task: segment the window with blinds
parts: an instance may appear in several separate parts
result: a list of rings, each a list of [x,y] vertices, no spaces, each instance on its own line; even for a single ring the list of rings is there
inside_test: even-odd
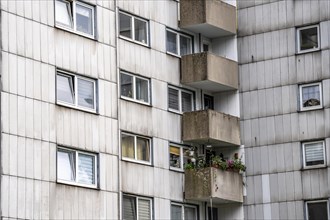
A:
[[[62,71],[58,70],[56,77],[57,104],[63,105],[80,109],[93,112],[96,112],[96,80],[80,76]]]
[[[73,150],[65,148],[59,147],[57,150],[57,181],[60,182],[71,184],[87,186],[97,188],[97,156],[94,154]]]
[[[148,198],[135,196],[127,195],[123,195],[123,219],[126,220],[148,220],[152,219],[152,200]]]
[[[316,141],[318,142],[313,142],[303,143],[303,149],[304,167],[310,168],[308,167],[315,167],[324,166],[325,164],[325,150],[324,141]]]
[[[187,90],[182,89],[171,86],[169,86],[168,89],[168,109],[171,111],[177,112],[179,113],[188,112],[193,110],[194,103],[193,102],[193,93]]]

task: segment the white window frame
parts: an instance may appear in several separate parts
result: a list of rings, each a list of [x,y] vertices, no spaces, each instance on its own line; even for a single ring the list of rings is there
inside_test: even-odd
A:
[[[185,219],[184,210],[185,207],[193,208],[195,209],[196,219],[194,220],[198,220],[198,206],[179,203],[175,202],[171,202],[171,207],[170,211],[172,209],[172,205],[177,206],[181,206],[181,210],[182,214],[181,214],[182,216],[182,220],[192,220],[190,219]]]
[[[184,170],[184,155],[187,150],[189,150],[189,147],[185,146],[186,145],[181,145],[173,143],[169,143],[169,166],[170,170],[180,171],[183,172]],[[171,166],[170,161],[170,148],[171,146],[175,147],[180,148],[180,167],[182,168],[173,167]]]
[[[138,213],[139,207],[138,208],[139,203],[139,199],[148,200],[149,200],[150,204],[150,218],[151,216],[150,220],[154,219],[153,218],[153,200],[152,198],[139,196],[129,194],[125,193],[123,193],[123,196],[132,197],[136,199],[136,209],[138,210],[135,210],[136,212],[137,219],[135,220],[139,220],[139,211]],[[124,212],[124,209],[121,210]],[[123,207],[124,207],[123,203],[122,206]]]
[[[312,201],[307,201],[305,202],[305,206],[306,220],[309,220],[308,208],[308,204],[313,203],[319,203],[326,202],[327,212],[328,219],[330,219],[329,212],[329,201],[327,200],[314,200]]]
[[[151,100],[150,83],[150,79],[143,77],[134,75],[124,71],[120,71],[120,74],[124,74],[132,77],[133,78],[132,82],[133,86],[133,98],[128,97],[121,94],[121,98],[132,101],[137,102],[143,104],[149,105],[151,104]],[[136,80],[137,78],[140,79],[147,81],[148,81],[148,102],[145,102],[137,99],[136,96]],[[120,83],[120,92],[121,90],[121,81]]]
[[[325,141],[321,140],[323,141],[319,141],[307,142],[302,143],[303,159],[303,168],[306,169],[310,169],[314,168],[325,167],[327,163],[326,162],[326,154]],[[315,144],[316,143],[322,143],[323,149],[323,156],[324,164],[314,165],[306,165],[306,160],[305,149],[305,145],[311,144]]]
[[[122,135],[130,136],[134,137],[134,159],[132,158],[126,157],[122,155],[122,160],[133,162],[149,165],[153,164],[152,163],[152,153],[153,155],[152,148],[152,142],[150,137],[143,136],[130,133],[125,132],[121,132],[121,141],[122,139]],[[140,138],[147,139],[149,142],[150,150],[149,161],[139,160],[137,158],[137,140],[138,136]],[[121,143],[121,148],[123,147]]]
[[[179,114],[183,114],[182,107],[182,92],[189,93],[191,94],[192,100],[192,110],[190,111],[194,111],[194,101],[195,103],[194,97],[194,93],[191,91],[184,89],[169,85],[168,84],[167,95],[168,95],[167,100],[168,110],[172,112],[178,113]],[[178,102],[179,106],[179,110],[173,109],[170,108],[169,103],[169,88],[174,89],[179,91]]]
[[[172,55],[179,57],[183,56],[181,55],[181,51],[180,44],[181,46],[180,36],[183,36],[190,39],[191,44],[190,47],[190,53],[187,54],[189,54],[193,53],[193,38],[190,36],[186,34],[181,33],[167,28],[165,33],[166,35],[165,37],[166,41],[166,53]],[[171,32],[175,34],[176,34],[177,50],[178,53],[176,54],[168,51],[167,48],[168,40],[167,42],[167,32]]]
[[[77,150],[72,149],[60,146],[58,146],[56,152],[56,159],[57,163],[56,170],[56,178],[58,183],[62,183],[71,185],[80,186],[91,188],[98,188],[98,156],[97,154],[83,151]],[[70,152],[74,152],[75,154],[76,161],[75,166],[75,179],[74,181],[70,181],[66,180],[58,179],[58,161],[57,154],[59,150],[62,150]],[[95,183],[93,184],[87,184],[79,183],[78,180],[78,160],[79,162],[78,157],[79,153],[82,154],[92,156],[94,157],[94,173]]]
[[[313,25],[302,27],[296,29],[297,43],[297,53],[300,54],[309,52],[316,51],[320,50],[320,43],[321,45],[320,38],[320,27],[318,23],[317,25]],[[315,27],[317,28],[317,32],[318,46],[317,48],[305,49],[307,50],[301,50],[300,34],[301,32],[299,31],[313,28]]]
[[[149,46],[149,22],[148,20],[131,14],[123,11],[119,10],[118,17],[118,23],[119,21],[118,28],[118,36],[123,39],[137,43],[145,46]],[[127,16],[131,17],[131,30],[132,38],[127,37],[122,35],[120,35],[120,14],[123,14]],[[146,22],[146,34],[147,32],[146,38],[146,42],[144,43],[140,41],[136,40],[135,39],[135,19],[145,22]]]
[[[55,0],[55,6],[54,4],[55,12],[55,26],[61,29],[74,33],[76,33],[85,37],[95,39],[95,21],[96,17],[95,14],[96,7],[92,5],[87,4],[83,2],[75,0]],[[92,35],[82,32],[77,30],[76,17],[76,4],[77,4],[90,9],[92,10]],[[71,9],[72,11],[70,13],[71,21],[73,26],[74,27],[70,28],[64,25],[62,25],[56,22],[56,1],[61,1],[69,3],[71,5]]]
[[[89,78],[78,75],[61,70],[56,70],[56,104],[64,106],[81,110],[86,111],[93,113],[97,113],[97,83],[96,79]],[[58,100],[57,93],[57,75],[59,75],[73,77],[74,81],[73,80],[74,86],[74,102],[73,104]],[[93,109],[85,107],[78,105],[78,79],[80,79],[94,83],[93,84],[93,88],[94,88],[93,92],[94,96],[93,97],[94,101],[93,105],[94,107]]]
[[[314,83],[299,85],[299,89],[300,105],[300,110],[303,111],[311,110],[322,109],[323,107],[323,96],[322,83],[320,82],[316,83]],[[312,86],[319,86],[320,96],[320,105],[316,106],[312,106],[306,107],[303,106],[303,88],[305,87],[309,87]]]

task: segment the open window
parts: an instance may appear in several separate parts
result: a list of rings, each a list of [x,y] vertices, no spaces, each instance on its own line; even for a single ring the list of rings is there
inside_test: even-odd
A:
[[[297,45],[298,53],[302,53],[307,52],[316,51],[320,49],[320,36],[319,25],[314,25],[310,26],[297,28]]]
[[[56,26],[60,28],[80,34],[85,36],[94,38],[95,36],[95,7],[91,5],[79,1],[71,0],[73,1],[65,0],[55,0],[55,16]]]

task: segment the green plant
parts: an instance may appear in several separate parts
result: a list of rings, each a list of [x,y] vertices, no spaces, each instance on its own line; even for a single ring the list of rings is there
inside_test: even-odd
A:
[[[185,170],[190,170],[195,168],[195,165],[192,163],[186,163],[184,167]]]

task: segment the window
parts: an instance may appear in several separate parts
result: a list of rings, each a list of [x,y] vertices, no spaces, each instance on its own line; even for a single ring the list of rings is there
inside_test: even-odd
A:
[[[88,153],[80,151],[59,147],[57,150],[57,181],[60,182],[77,185],[92,187],[97,188],[97,158],[96,154]]]
[[[307,142],[302,144],[303,148],[303,154],[304,168],[325,166],[325,145],[324,141],[317,141],[315,142]]]
[[[192,38],[186,35],[170,30],[167,29],[166,32],[166,49],[168,53],[181,56],[192,53]]]
[[[210,109],[214,110],[214,97],[206,94],[205,93],[203,97],[204,99],[204,109]]]
[[[119,12],[119,33],[121,37],[127,38],[136,42],[141,43],[145,45],[148,45],[148,21],[129,14],[123,12]]]
[[[169,147],[170,166],[171,169],[183,171],[184,166],[187,162],[188,158],[186,156],[186,151],[190,149],[189,148],[181,145],[174,144],[170,144]]]
[[[95,37],[94,29],[95,17],[94,6],[89,5],[78,1],[56,0],[55,3],[55,14],[56,26],[68,30],[90,37]]]
[[[121,82],[121,97],[128,99],[134,100],[138,102],[149,104],[150,104],[150,80],[145,78],[133,75],[125,72],[121,72],[120,76]]]
[[[152,219],[152,213],[151,215],[152,207],[152,199],[143,197],[127,195],[123,194],[123,219],[126,220],[145,220]]]
[[[297,28],[297,43],[298,53],[302,53],[306,52],[315,51],[320,49],[320,42],[319,25],[312,25],[312,26]]]
[[[322,108],[323,104],[322,103],[322,88],[321,83],[313,83],[311,84],[300,85],[299,87],[300,97],[300,110],[310,110]]]
[[[123,159],[128,160],[132,160],[137,161],[142,163],[151,164],[151,145],[150,147],[151,142],[150,138],[148,138],[136,135],[126,133],[122,133],[121,136],[122,155]]]
[[[218,220],[218,209],[214,207],[208,207],[208,220]]]
[[[174,220],[197,220],[197,207],[195,206],[182,204],[176,203],[171,203],[171,219]]]
[[[308,201],[304,204],[306,204],[306,219],[309,220],[325,220],[329,219],[329,214],[328,201],[326,200],[320,200],[318,201]]]
[[[168,89],[168,109],[171,111],[177,112],[179,113],[192,111],[193,109],[193,93],[189,91],[181,89],[171,86],[169,86]]]
[[[69,107],[73,107],[92,112],[96,112],[96,80],[76,75],[62,71],[57,70],[56,83],[57,104],[64,105]]]

